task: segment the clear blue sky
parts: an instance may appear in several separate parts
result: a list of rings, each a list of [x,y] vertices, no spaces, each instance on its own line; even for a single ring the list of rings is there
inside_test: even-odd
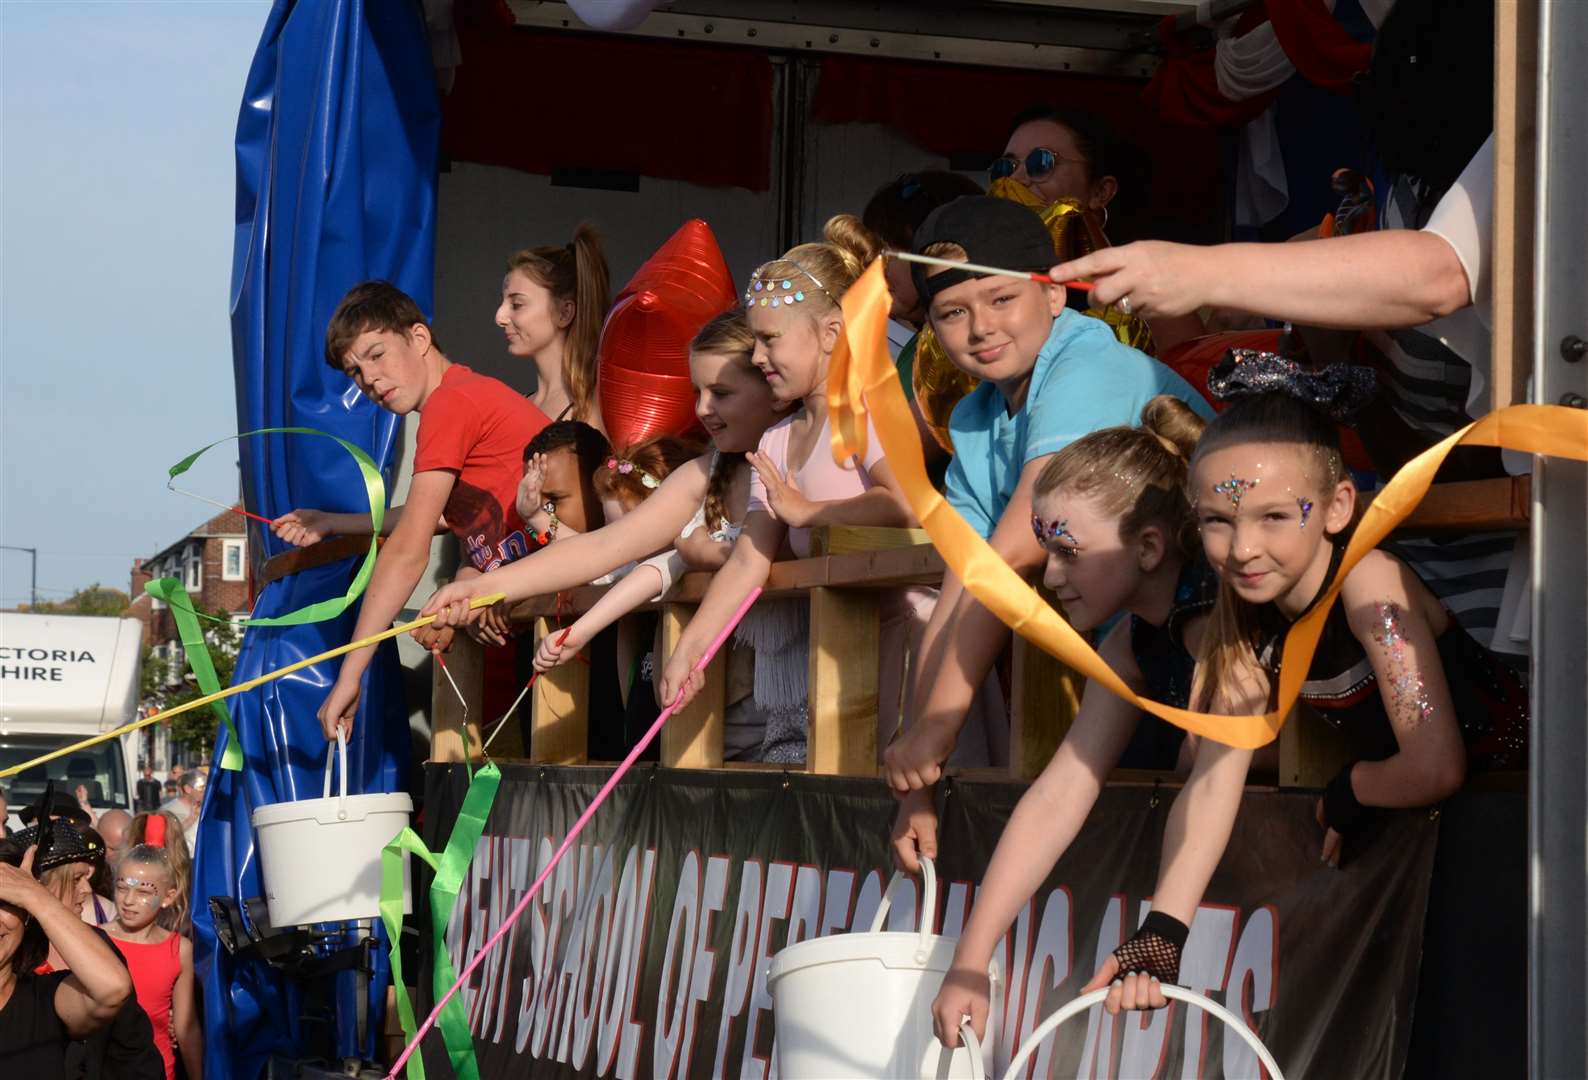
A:
[[[126,590],[131,560],[176,540],[216,511],[164,491],[165,470],[190,450],[236,431],[227,306],[235,196],[233,138],[244,79],[271,4],[262,0],[67,2],[0,1],[0,544],[37,547],[40,597],[54,600],[95,581]],[[226,500],[237,496],[236,455],[218,447],[189,473],[183,486]],[[11,607],[27,598],[29,556],[0,550],[0,606]]]

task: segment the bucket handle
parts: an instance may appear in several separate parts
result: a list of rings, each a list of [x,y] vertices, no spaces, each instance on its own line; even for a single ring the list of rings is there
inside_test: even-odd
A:
[[[922,899],[919,907],[920,921],[918,946],[914,959],[917,964],[925,964],[929,956],[932,921],[935,912],[937,887],[934,864],[930,858],[922,856],[920,862],[924,884]],[[870,933],[880,932],[891,908],[893,891],[905,878],[903,870],[896,870],[888,883],[869,928]]]
[[[345,730],[338,728],[335,745],[328,745],[324,774],[322,798],[331,797],[331,781],[334,759],[339,758],[340,764],[338,820],[346,820],[348,816],[346,803],[347,797],[347,747]]]
[[[1234,1014],[1205,996],[1177,985],[1163,984],[1159,987],[1167,998],[1201,1008],[1235,1031],[1255,1053],[1272,1080],[1284,1080],[1279,1066],[1261,1040]],[[1004,1079],[1011,1080],[1021,1073],[1032,1054],[1053,1030],[1066,1021],[1100,1003],[1107,997],[1110,988],[1104,987],[1078,997],[1045,1019],[1029,1036],[1012,1058]],[[984,1080],[985,1074],[978,1045],[967,1021],[961,1026],[962,1036],[971,1052],[972,1080]]]

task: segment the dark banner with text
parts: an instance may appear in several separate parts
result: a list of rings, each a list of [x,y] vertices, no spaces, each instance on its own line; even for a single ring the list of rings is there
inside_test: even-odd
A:
[[[620,784],[497,949],[477,968],[464,994],[483,1077],[730,1077],[765,1080],[776,1074],[772,1004],[766,983],[767,960],[789,942],[868,927],[891,871],[888,836],[896,805],[880,782],[770,773],[669,771],[646,766]],[[1425,812],[1396,815],[1335,870],[1322,865],[1314,796],[1254,790],[1245,796],[1231,842],[1191,928],[1180,980],[1246,1018],[1288,1075],[1396,1079],[1404,1073],[1438,825]],[[1071,998],[1149,910],[1172,791],[1110,786],[1076,840],[1011,928],[1000,955],[1006,990],[996,1030],[996,1074],[1040,1021]],[[604,769],[503,765],[503,784],[454,909],[446,943],[458,971],[519,901],[608,774]],[[1100,1008],[1061,1027],[1028,1067],[1028,1076],[1260,1078],[1257,1059],[1233,1033],[1199,1012],[1176,1007],[1112,1020]],[[936,930],[957,937],[1020,785],[960,782],[943,799]],[[433,851],[443,846],[468,782],[461,768],[428,768],[424,835]],[[896,894],[888,928],[915,929],[917,888],[908,882]],[[428,929],[428,870],[415,866],[415,926]],[[448,1076],[439,1036],[426,1039],[425,1064]],[[418,999],[427,1007],[434,1000],[428,963],[420,965]]]

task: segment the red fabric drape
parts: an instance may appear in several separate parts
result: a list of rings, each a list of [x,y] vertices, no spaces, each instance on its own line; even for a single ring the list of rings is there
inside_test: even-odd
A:
[[[1238,127],[1259,116],[1277,95],[1277,89],[1240,101],[1228,99],[1219,88],[1215,71],[1215,51],[1211,48],[1197,48],[1173,32],[1174,19],[1171,15],[1159,24],[1158,35],[1167,53],[1142,94],[1143,102],[1166,123],[1198,128]],[[1250,29],[1244,16],[1237,28],[1238,34]]]
[[[463,59],[443,108],[443,151],[451,158],[547,174],[560,167],[614,170],[717,187],[734,186],[765,192],[771,181],[772,68],[768,53],[726,47],[530,31],[503,27],[496,11],[488,5],[457,25]]]
[[[1120,138],[1140,150],[1150,161],[1154,175],[1174,179],[1156,186],[1145,208],[1146,219],[1204,224],[1220,199],[1218,148],[1203,135],[1164,122],[1142,104],[1140,81],[1079,75],[1013,71],[916,62],[830,56],[823,58],[821,75],[812,105],[812,120],[821,123],[871,122],[899,130],[925,149],[943,155],[971,152],[998,153],[1005,143],[1010,119],[1021,109],[1034,102],[1079,106],[1110,122]]]
[[[1267,0],[1268,16],[1281,46],[1300,74],[1314,85],[1342,94],[1349,93],[1356,75],[1368,69],[1371,58],[1371,44],[1355,40],[1335,19],[1322,0]]]

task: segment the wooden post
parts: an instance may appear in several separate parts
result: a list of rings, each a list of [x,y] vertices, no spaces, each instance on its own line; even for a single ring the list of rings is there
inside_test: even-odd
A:
[[[465,742],[463,732],[466,724],[469,755],[475,758],[479,756],[483,703],[483,649],[469,634],[460,630],[454,638],[450,651],[445,654],[446,672],[432,656],[432,735],[431,760],[437,762],[457,762],[465,760]],[[463,696],[462,702],[446,674],[451,674]]]
[[[1010,777],[1019,781],[1032,781],[1046,766],[1071,726],[1078,711],[1085,682],[1083,676],[1017,634],[1012,638],[1011,683]]]
[[[1502,0],[1495,4],[1495,82],[1492,295],[1491,395],[1494,409],[1525,402],[1532,355],[1534,303],[1534,254],[1539,0]]]
[[[1326,786],[1343,765],[1357,756],[1345,735],[1322,719],[1312,709],[1297,705],[1279,733],[1279,761],[1278,786],[1283,787],[1321,788]]]
[[[811,588],[807,771],[825,775],[876,775],[878,759],[877,734],[879,686],[880,593],[874,590],[819,587]]]
[[[575,660],[552,669],[537,679],[531,694],[531,743],[528,749],[528,759],[533,762],[553,764],[579,764],[587,761],[589,686],[590,671],[588,664]],[[548,619],[538,618],[535,624],[536,642],[557,630]]]
[[[723,766],[726,686],[725,674],[726,666],[726,645],[706,668],[704,685],[699,695],[685,708],[671,716],[661,733],[660,761],[664,766],[683,768],[719,768]],[[696,604],[664,603],[661,612],[662,664],[671,656],[696,609]]]

